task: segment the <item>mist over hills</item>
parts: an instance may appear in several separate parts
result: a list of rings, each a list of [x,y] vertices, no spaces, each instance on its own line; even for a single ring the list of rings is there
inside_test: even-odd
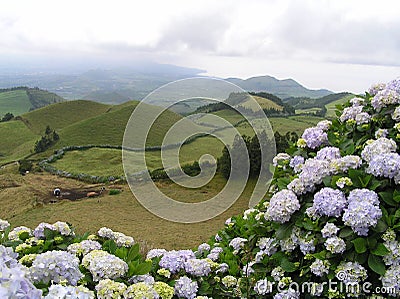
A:
[[[18,86],[38,87],[53,92],[66,99],[88,99],[106,103],[118,104],[131,99],[140,100],[147,96],[150,92],[163,85],[176,80],[187,78],[203,76],[206,71],[201,69],[189,68],[172,65],[143,62],[127,66],[98,66],[84,69],[84,66],[76,66],[76,68],[61,66],[57,68],[53,66],[48,68],[44,66],[40,68],[28,67],[24,68],[20,67],[11,72],[10,67],[6,69],[0,67],[0,88],[6,88]],[[279,80],[271,76],[260,76],[247,79],[233,78],[225,79],[248,91],[258,92],[262,91],[273,94],[283,99],[291,97],[301,97],[318,98],[333,93],[327,89],[314,90],[308,89],[292,79]]]

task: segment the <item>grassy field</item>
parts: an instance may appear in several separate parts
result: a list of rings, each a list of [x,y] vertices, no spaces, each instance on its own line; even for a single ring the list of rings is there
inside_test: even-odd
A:
[[[55,204],[41,204],[40,198],[49,195],[56,185],[62,188],[82,188],[86,186],[81,183],[73,180],[61,178],[43,173],[27,175],[23,177],[13,173],[0,173],[0,182],[2,182],[0,196],[1,209],[0,214],[0,219],[7,219],[13,226],[24,225],[32,227],[43,221],[52,223],[56,221],[67,221],[75,226],[78,232],[90,231],[95,232],[101,227],[106,226],[134,237],[136,241],[144,240],[152,248],[161,247],[169,249],[191,248],[205,241],[222,228],[225,220],[230,217],[239,213],[248,208],[248,201],[254,182],[249,182],[248,186],[236,203],[224,213],[208,221],[195,224],[186,224],[176,223],[161,219],[147,211],[135,198],[126,185],[107,186],[108,190],[112,188],[119,188],[123,190],[119,195],[104,195],[99,198],[85,199],[78,201],[64,200]],[[216,194],[224,184],[224,179],[217,175],[209,184],[198,189],[185,189],[169,182],[160,182],[156,185],[166,194],[173,198],[177,198],[193,202],[206,200]]]
[[[332,118],[336,116],[335,112],[336,108],[336,105],[341,105],[345,103],[349,100],[354,97],[354,95],[351,95],[344,97],[338,100],[332,102],[326,105],[327,110],[326,115],[327,118]]]
[[[22,115],[22,118],[29,128],[34,132],[42,135],[47,125],[58,131],[77,122],[105,113],[111,108],[111,106],[94,102],[78,100],[80,101],[71,101],[58,103],[38,109],[34,111]]]
[[[284,110],[283,109],[283,107],[272,101],[268,99],[256,96],[252,96],[257,102],[262,109],[274,109],[280,111]],[[257,106],[251,98],[250,99],[240,105],[244,107],[252,109],[254,111],[258,111],[259,109],[258,104]]]
[[[13,120],[8,122],[0,123],[0,134],[1,138],[0,147],[0,164],[3,164],[13,160],[18,159],[29,154],[32,149],[33,149],[35,141],[40,137],[35,134],[25,126],[23,122],[17,120]]]
[[[314,125],[323,119],[318,117],[300,116],[292,116],[287,118],[275,117],[270,117],[269,120],[275,133],[277,130],[280,134],[284,134],[290,131],[296,132],[300,136],[306,128]]]
[[[30,101],[25,90],[16,90],[14,91],[0,92],[0,117],[1,117],[8,112],[12,113],[15,116],[17,116],[27,112],[32,106]]]

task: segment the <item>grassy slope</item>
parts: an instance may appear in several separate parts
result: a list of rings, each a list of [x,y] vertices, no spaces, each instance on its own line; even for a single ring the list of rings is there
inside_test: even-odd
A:
[[[28,111],[32,106],[30,101],[25,90],[16,90],[14,91],[0,92],[0,117],[1,117],[8,112],[12,113],[16,116],[24,113]]]
[[[42,134],[48,124],[52,129],[59,130],[76,122],[105,113],[111,106],[89,101],[77,100],[79,101],[71,101],[58,103],[38,109],[34,111],[24,114],[21,116],[23,120],[32,131],[38,134]]]
[[[0,134],[1,138],[0,147],[0,163],[2,164],[22,157],[28,155],[33,148],[35,142],[39,137],[26,127],[22,121],[15,120],[3,123],[0,123]]]
[[[90,118],[81,121],[73,124],[60,130],[60,141],[57,147],[69,145],[100,144],[104,144],[121,145],[122,143],[124,132],[128,121],[133,111],[139,102],[130,102],[130,104],[125,104],[113,107],[109,112]],[[149,142],[147,144],[152,146],[161,144],[163,138],[169,127],[182,118],[179,115],[169,111],[165,111],[154,123],[148,138]],[[135,123],[135,129],[139,129],[142,123],[140,119],[137,119]],[[152,110],[161,108],[153,106],[147,106]]]
[[[342,98],[332,102],[324,106],[328,109],[325,116],[328,118],[331,118],[336,116],[335,112],[336,108],[336,105],[341,105],[345,103],[349,100],[355,96],[351,94]]]
[[[252,96],[257,102],[261,107],[263,109],[270,109],[272,108],[276,110],[281,111],[283,110],[283,107],[272,101],[268,99],[256,96]],[[246,107],[247,108],[251,108],[254,110],[252,111],[257,110],[259,109],[251,99],[250,99],[245,102],[239,105]]]

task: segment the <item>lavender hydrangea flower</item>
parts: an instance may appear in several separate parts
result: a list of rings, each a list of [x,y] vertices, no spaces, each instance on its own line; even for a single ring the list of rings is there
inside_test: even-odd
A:
[[[302,137],[305,141],[307,146],[312,149],[314,149],[322,145],[327,143],[328,140],[327,135],[323,130],[317,127],[310,127],[312,128],[308,128],[303,132]]]
[[[75,286],[77,283],[83,276],[79,269],[79,259],[75,256],[68,252],[62,251],[50,251],[37,255],[30,268],[30,276],[33,282],[38,282],[47,283],[53,280],[55,283],[59,283],[65,280],[71,285]]]
[[[371,104],[376,111],[380,111],[380,109],[389,105],[397,104],[400,103],[400,93],[392,89],[386,87],[386,88],[378,92],[373,98],[371,102]]]
[[[366,171],[366,172],[374,175],[374,176],[391,178],[395,178],[400,176],[400,155],[396,153],[385,153],[387,154],[377,155],[372,158]]]
[[[302,184],[307,192],[311,192],[315,190],[315,185],[322,183],[323,178],[331,174],[332,170],[328,161],[313,159],[307,159],[303,165],[301,173],[299,174],[299,178]]]
[[[212,248],[210,252],[207,256],[207,258],[215,262],[219,259],[219,256],[222,251],[223,253],[223,249],[220,247],[216,247]]]
[[[351,105],[355,107],[358,106],[363,106],[365,102],[366,101],[362,98],[357,97],[353,98],[350,101],[350,103],[353,104]]]
[[[369,162],[376,156],[393,152],[395,152],[397,148],[396,142],[394,140],[383,137],[380,138],[376,140],[367,141],[366,145],[361,154],[362,159],[368,162]]]
[[[362,106],[352,106],[344,109],[341,116],[340,115],[340,120],[342,123],[347,121],[350,120],[355,120],[357,115],[361,113],[364,107]]]
[[[311,272],[315,275],[321,277],[325,274],[328,274],[329,272],[330,263],[327,260],[323,261],[319,259],[317,259],[311,264],[310,268]]]
[[[197,251],[200,254],[202,254],[210,250],[211,249],[210,245],[206,243],[203,243],[199,245]]]
[[[318,160],[332,161],[332,160],[341,158],[341,156],[339,148],[333,147],[325,147],[323,148],[317,152],[315,159]]]
[[[328,120],[323,120],[319,122],[318,122],[316,126],[318,128],[324,131],[327,131],[330,127],[332,124],[332,122]]]
[[[45,237],[44,230],[47,229],[55,231],[58,229],[53,225],[48,223],[42,222],[34,229],[33,234],[37,239],[40,239]]]
[[[386,289],[387,290],[394,290],[394,294],[391,295],[395,295],[398,297],[400,294],[400,266],[398,265],[394,265],[392,266],[386,270],[385,274],[381,279],[382,283],[382,287]]]
[[[378,92],[384,89],[385,89],[386,85],[385,83],[376,83],[378,84],[374,84],[369,88],[368,92],[371,96],[375,96]]]
[[[326,223],[324,227],[321,231],[323,239],[324,238],[326,238],[331,237],[336,235],[339,230],[339,228],[335,225],[332,223],[328,223],[330,222]]]
[[[266,218],[276,222],[283,223],[289,221],[292,214],[296,211],[300,209],[300,204],[296,194],[292,191],[284,189],[274,194],[271,198],[267,209],[265,214]]]
[[[290,161],[289,166],[293,169],[295,173],[299,173],[300,172],[305,160],[304,157],[300,156],[296,155],[298,156],[294,156]]]
[[[131,277],[128,281],[129,283],[134,284],[141,282],[143,282],[149,285],[153,285],[155,283],[155,279],[150,275],[149,274],[146,274],[142,275],[135,275]]]
[[[54,285],[49,286],[49,294],[45,296],[44,299],[95,299],[94,292],[90,290],[83,286],[65,286],[58,284]]]
[[[171,273],[176,273],[180,271],[180,270],[184,268],[184,264],[187,260],[196,258],[194,252],[190,250],[179,250],[177,251],[173,250],[165,253],[164,254],[161,259],[159,263],[159,266],[167,269],[171,271]]]
[[[263,237],[259,239],[256,244],[264,254],[270,256],[276,252],[277,250],[278,244],[275,238],[271,238]]]
[[[157,257],[161,257],[168,251],[164,249],[152,249],[147,253],[146,258],[147,259],[152,259]]]
[[[343,253],[346,249],[346,245],[343,239],[340,238],[336,236],[334,236],[327,239],[324,244],[327,250],[333,253],[339,253],[337,254]]]
[[[378,195],[373,191],[366,189],[356,189],[351,191],[348,197],[348,206],[345,210],[343,215],[343,219],[344,223],[352,228],[354,232],[361,236],[365,236],[368,235],[369,227],[376,225],[378,220],[382,217],[382,212],[379,207],[379,202]]]
[[[318,192],[314,196],[313,207],[315,211],[317,216],[328,216],[339,217],[346,206],[347,202],[345,195],[342,191],[333,189],[328,187],[324,187]]]
[[[230,241],[229,246],[233,247],[234,251],[232,252],[235,254],[237,254],[242,247],[244,246],[245,242],[247,242],[247,239],[239,237],[236,237]]]
[[[16,259],[18,255],[13,252],[12,248],[8,248],[0,245],[0,298],[15,298],[38,299],[42,299],[42,291],[35,288],[31,281],[27,277],[26,268],[18,263]]]
[[[198,276],[200,277],[209,275],[211,271],[211,267],[209,263],[204,259],[188,259],[184,264],[185,271],[189,274],[194,276]]]
[[[179,298],[194,299],[196,296],[198,289],[198,285],[196,281],[193,281],[189,278],[185,276],[182,277],[176,280],[174,290],[175,288],[175,293]]]
[[[366,112],[362,112],[358,114],[357,114],[355,118],[356,124],[359,125],[366,124],[370,122],[371,118],[371,116]]]
[[[102,247],[100,243],[96,241],[90,240],[83,240],[83,241],[79,243],[75,243],[71,244],[67,247],[67,251],[73,254],[78,256],[82,255],[83,256],[90,252],[91,251],[96,250],[100,250]]]

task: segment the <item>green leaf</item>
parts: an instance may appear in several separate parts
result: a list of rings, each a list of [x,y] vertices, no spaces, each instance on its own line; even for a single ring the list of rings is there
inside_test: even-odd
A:
[[[393,193],[389,191],[384,191],[386,192],[380,192],[379,195],[384,202],[391,206],[397,207],[398,205],[398,203],[394,200],[393,199]]]
[[[293,272],[297,270],[297,267],[293,264],[295,263],[293,263],[286,258],[283,258],[280,263],[280,265],[285,272]]]
[[[377,221],[377,225],[376,225],[373,230],[377,232],[381,232],[381,233],[386,231],[388,226],[387,225],[382,219],[380,219]]]
[[[135,243],[129,250],[128,255],[127,253],[126,261],[128,262],[134,260],[139,256],[139,252],[140,248],[139,243]]]
[[[378,243],[376,248],[375,248],[370,252],[373,254],[377,256],[384,256],[391,252],[386,248],[384,244],[380,243]]]
[[[371,270],[382,276],[385,274],[386,270],[386,268],[384,263],[381,258],[375,255],[371,254],[370,253],[368,260],[368,264]]]
[[[294,224],[292,223],[285,223],[280,226],[276,232],[276,238],[279,240],[283,240],[289,238],[292,232],[292,231]]]
[[[30,237],[29,232],[25,232],[27,231],[20,233],[19,235],[19,239],[23,241],[24,241]]]
[[[341,231],[340,229],[339,237],[342,238],[346,238],[352,235],[353,234],[353,230],[350,228],[347,227],[343,228]]]
[[[357,238],[351,241],[354,245],[355,249],[356,252],[360,254],[366,252],[367,250],[367,243],[365,239],[363,238]]]
[[[149,273],[152,267],[152,264],[149,260],[148,262],[144,262],[140,264],[136,267],[136,271],[135,271],[134,275],[143,275]]]

